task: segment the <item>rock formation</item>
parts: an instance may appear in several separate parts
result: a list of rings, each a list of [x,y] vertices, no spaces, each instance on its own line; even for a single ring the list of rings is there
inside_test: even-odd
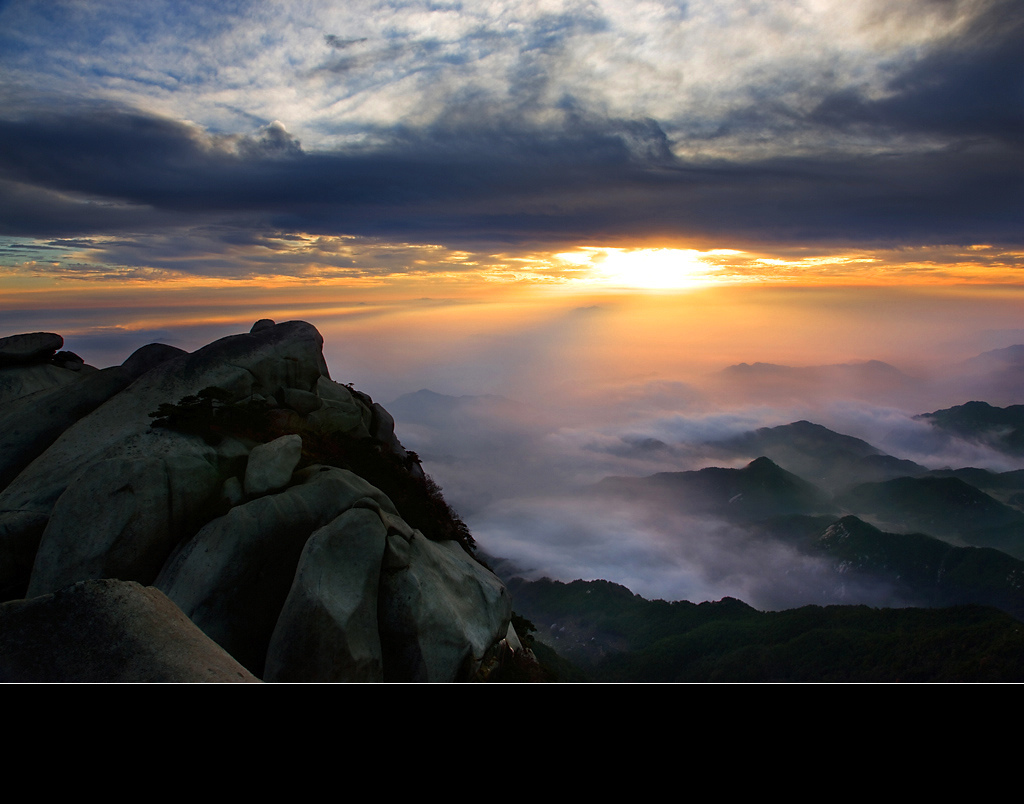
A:
[[[108,579],[81,582],[54,593],[27,600],[11,601],[0,606],[0,681],[75,682],[255,682],[259,681],[197,627],[161,592],[135,583]]]
[[[0,590],[12,616],[0,620],[0,631],[33,612],[50,611],[69,587],[90,606],[81,583],[105,578],[138,584],[128,597],[165,598],[254,676],[281,681],[448,681],[471,678],[510,629],[511,601],[500,581],[472,557],[472,539],[413,456],[401,447],[392,417],[368,396],[330,379],[319,332],[308,323],[260,321],[246,334],[226,337],[191,354],[158,344],[142,348],[120,366],[102,370],[57,366],[61,336],[40,334],[0,339],[0,391],[7,395],[0,412],[4,440],[0,482]],[[0,672],[15,681],[19,672],[0,656]]]

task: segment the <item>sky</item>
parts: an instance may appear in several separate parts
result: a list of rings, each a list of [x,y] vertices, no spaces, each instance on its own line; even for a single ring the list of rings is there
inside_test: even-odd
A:
[[[479,540],[510,543],[513,523],[547,510],[572,545],[579,509],[554,492],[541,504],[533,487],[505,495],[480,487],[479,477],[513,490],[528,466],[544,464],[547,490],[564,489],[624,466],[582,446],[671,434],[679,444],[696,433],[808,417],[889,440],[912,455],[998,464],[1002,458],[916,441],[910,417],[984,392],[995,405],[1023,402],[1012,383],[969,374],[962,361],[1024,341],[1024,6],[1017,0],[538,0],[534,2],[243,0],[126,3],[103,0],[0,0],[0,335],[55,330],[92,365],[112,365],[151,340],[193,349],[263,318],[310,320],[323,332],[332,373],[386,403],[426,387],[451,398],[498,396],[533,410],[521,430],[507,407],[480,420],[538,447],[505,471],[465,473],[435,450],[435,474],[467,510]],[[715,594],[731,588],[694,569],[655,582],[672,563],[610,552],[588,564],[591,572],[618,573],[652,594]],[[767,363],[803,369],[884,360],[910,379],[888,382],[838,369],[739,384],[720,372],[729,365]],[[418,423],[403,438],[421,447],[458,434]],[[691,468],[678,452],[631,470]],[[524,546],[518,556],[571,574],[567,559],[539,558]],[[747,573],[739,587],[771,603]],[[656,532],[634,519],[617,530]]]

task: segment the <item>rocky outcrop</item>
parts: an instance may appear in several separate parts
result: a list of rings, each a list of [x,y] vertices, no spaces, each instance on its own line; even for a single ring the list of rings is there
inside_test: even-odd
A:
[[[0,493],[0,589],[9,593],[27,589],[26,570],[30,569],[41,540],[55,533],[66,533],[68,529],[50,521],[58,498],[95,464],[110,459],[135,460],[160,459],[171,465],[182,459],[189,463],[206,461],[222,481],[235,472],[229,458],[197,435],[166,428],[153,429],[150,414],[162,404],[173,403],[213,386],[222,389],[231,403],[279,395],[282,387],[312,388],[327,371],[322,355],[322,339],[314,327],[303,322],[289,322],[249,335],[229,336],[191,354],[184,354],[152,367],[134,382],[68,428]],[[188,497],[164,503],[166,511],[202,507],[209,490],[205,483],[196,489],[184,478],[174,485]],[[172,522],[166,525],[175,531],[182,523]],[[63,552],[63,545],[46,550]],[[153,579],[130,578],[145,583]]]
[[[173,347],[154,344],[137,350],[120,366],[99,370],[81,371],[82,363],[67,363],[63,369],[49,364],[48,370],[64,375],[57,387],[48,387],[4,401],[0,410],[0,490],[5,487],[67,429],[161,362],[186,353]],[[0,375],[19,376],[23,379],[17,386],[22,390],[27,384],[23,378],[32,368],[21,367],[0,371]],[[72,365],[78,365],[78,370],[66,371]]]
[[[391,415],[366,395],[330,379],[317,329],[306,323],[261,320],[247,334],[225,338],[190,354],[155,344],[138,351],[121,366],[92,373],[104,388],[62,417],[0,494],[0,579],[5,599],[40,599],[86,581],[112,578],[156,588],[206,635],[257,677],[285,681],[448,681],[469,678],[508,631],[511,605],[502,583],[472,557],[471,538],[412,456],[401,447]]]
[[[0,339],[0,404],[6,404],[36,392],[60,387],[78,381],[83,373],[95,371],[93,367],[85,366],[81,358],[69,352],[57,352],[63,344],[63,339],[59,334],[41,332],[9,336]]]
[[[0,366],[36,363],[50,359],[63,345],[63,338],[58,334],[52,333],[36,332],[16,335],[0,338]]]
[[[298,474],[296,485],[277,494],[263,496],[240,505],[208,523],[168,561],[155,583],[192,619],[250,669],[260,675],[268,643],[290,587],[304,545],[314,531],[337,519],[359,501],[371,500],[395,513],[394,505],[384,494],[350,471],[316,465]]]
[[[511,603],[505,588],[494,576],[477,565],[453,542],[431,543],[418,533],[390,532],[388,539],[379,605],[380,630],[385,661],[385,680],[445,681],[455,677],[469,677],[481,663],[486,653],[508,630],[506,616],[511,617]],[[493,612],[490,618],[477,617],[474,612]]]
[[[270,442],[254,447],[249,456],[244,479],[244,491],[250,497],[254,497],[284,488],[289,482],[300,461],[302,452],[302,439],[297,433],[280,437]]]
[[[99,460],[77,475],[56,501],[36,551],[27,596],[36,596],[87,578],[118,578],[151,584],[182,536],[198,528],[212,509],[223,482],[209,456],[194,453],[168,454],[149,457],[115,457]]]
[[[84,581],[53,594],[0,604],[0,682],[254,682],[259,681],[182,614],[160,591],[134,583],[109,580]]]
[[[352,508],[317,531],[306,541],[289,591],[269,641],[264,678],[270,681],[383,681],[384,665],[377,608],[382,562],[386,547],[387,527],[373,509]]]

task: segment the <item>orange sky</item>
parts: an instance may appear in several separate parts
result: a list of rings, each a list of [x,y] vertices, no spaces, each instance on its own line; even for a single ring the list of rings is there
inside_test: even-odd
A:
[[[909,369],[934,365],[1023,341],[1024,291],[1014,280],[1016,255],[985,248],[971,250],[925,249],[838,255],[715,253],[599,249],[591,246],[556,255],[458,255],[463,270],[415,273],[323,279],[308,276],[231,280],[163,275],[142,280],[35,276],[23,265],[1,278],[3,319],[0,335],[43,329],[57,331],[91,363],[118,362],[143,343],[156,338],[193,350],[216,337],[247,329],[256,318],[308,319],[323,331],[329,363],[339,379],[360,381],[346,371],[391,377],[389,384],[417,386],[436,375],[461,392],[514,393],[517,383],[599,382],[602,375],[641,380],[680,380],[742,361],[808,365],[878,359]],[[642,277],[636,284],[679,283],[679,288],[629,288],[631,271]],[[682,267],[675,275],[670,261],[676,254]],[[617,274],[606,267],[624,256]],[[645,274],[644,259],[655,267]]]
[[[9,293],[21,290],[60,289],[63,279],[103,287],[129,287],[143,284],[240,287],[252,284],[277,287],[306,283],[362,288],[421,282],[449,287],[488,283],[531,282],[578,287],[615,287],[645,289],[668,289],[729,283],[917,285],[974,283],[989,284],[1020,283],[1024,252],[982,243],[971,245],[832,250],[796,246],[744,251],[726,244],[701,250],[684,244],[649,243],[641,245],[586,243],[556,251],[471,252],[427,243],[383,242],[378,239],[305,235],[274,241],[272,252],[263,244],[242,244],[209,256],[210,269],[204,269],[202,259],[191,255],[180,266],[168,258],[141,266],[117,265],[116,239],[93,238],[87,245],[57,249],[55,254],[33,253],[32,240],[22,239],[23,257],[0,257],[0,288]]]

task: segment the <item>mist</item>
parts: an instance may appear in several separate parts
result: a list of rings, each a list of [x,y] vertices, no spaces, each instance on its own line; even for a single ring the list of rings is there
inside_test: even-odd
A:
[[[502,571],[532,579],[548,577],[561,581],[603,579],[615,581],[648,598],[700,601],[736,597],[760,609],[778,609],[810,604],[861,603],[876,606],[912,605],[916,603],[887,584],[837,577],[826,560],[807,556],[796,548],[758,535],[755,529],[712,516],[686,512],[650,499],[603,498],[593,487],[606,476],[644,477],[660,472],[694,471],[709,466],[740,468],[757,456],[729,454],[718,443],[759,427],[777,426],[806,418],[808,410],[741,406],[726,412],[700,411],[639,417],[628,406],[621,409],[621,422],[608,424],[609,410],[604,405],[588,423],[590,411],[578,407],[572,425],[561,424],[531,407],[502,398],[447,397],[438,398],[429,424],[416,416],[423,393],[400,397],[386,405],[399,422],[398,433],[406,447],[416,450],[454,508],[463,516],[485,554],[504,561]],[[859,436],[893,456],[913,460],[931,469],[972,466],[998,471],[1022,468],[1022,462],[988,448],[942,434],[907,411],[836,400],[816,418],[839,433]],[[437,403],[448,402],[450,416],[437,415]]]
[[[383,401],[395,416],[403,444],[419,453],[426,468],[470,526],[481,548],[508,572],[531,578],[613,580],[647,597],[700,601],[735,596],[758,608],[775,609],[808,604],[861,603],[877,606],[918,604],[886,583],[837,576],[826,561],[760,535],[751,527],[710,516],[652,506],[650,499],[604,499],[592,489],[603,477],[643,477],[660,472],[694,471],[709,466],[740,468],[757,456],[725,451],[720,443],[753,430],[807,420],[864,440],[887,454],[933,469],[973,466],[999,472],[1023,467],[1024,463],[991,447],[950,436],[916,415],[971,400],[980,386],[1011,385],[1016,366],[992,364],[983,377],[965,357],[976,341],[967,323],[962,346],[939,353],[908,347],[927,338],[910,332],[903,357],[883,337],[863,339],[860,361],[809,363],[820,356],[821,343],[812,345],[802,363],[751,376],[728,368],[771,352],[789,352],[793,331],[780,332],[782,344],[766,335],[735,344],[730,355],[719,345],[709,357],[672,355],[658,365],[649,354],[667,355],[662,342],[630,359],[624,353],[636,347],[637,330],[625,335],[632,343],[608,346],[622,331],[596,325],[615,317],[604,309],[573,310],[501,336],[491,333],[466,346],[471,363],[490,367],[471,376],[493,378],[486,394],[471,394],[447,372],[419,379],[424,387]],[[875,344],[886,344],[886,366],[865,365]],[[570,336],[552,343],[567,319],[580,322]],[[816,318],[820,311],[795,311],[794,317]],[[940,322],[922,320],[921,329],[930,330]],[[955,331],[944,329],[947,345]],[[1007,340],[1019,334],[1007,326]],[[837,345],[837,357],[850,357]]]
[[[981,444],[955,438],[914,416],[980,398],[1000,405],[1019,398],[1021,368],[1007,348],[1022,340],[1016,292],[890,289],[884,310],[877,288],[716,288],[667,294],[524,292],[507,288],[431,297],[381,293],[323,292],[315,296],[278,290],[235,294],[231,307],[218,307],[208,299],[176,298],[173,312],[136,304],[123,293],[118,307],[83,305],[21,311],[4,321],[8,332],[50,330],[65,335],[65,346],[98,367],[119,363],[138,347],[154,340],[193,350],[220,336],[246,331],[256,318],[304,318],[320,328],[332,377],[368,393],[393,414],[402,444],[414,451],[473,533],[481,549],[507,572],[564,580],[605,578],[648,597],[699,602],[733,596],[764,609],[816,603],[912,604],[888,585],[837,577],[826,562],[721,517],[653,506],[648,499],[603,499],[592,487],[608,476],[638,477],[718,466],[738,469],[757,457],[723,449],[722,442],[751,431],[806,420],[866,441],[886,453],[934,469],[973,466],[1001,472],[1023,467],[1022,461]]]

